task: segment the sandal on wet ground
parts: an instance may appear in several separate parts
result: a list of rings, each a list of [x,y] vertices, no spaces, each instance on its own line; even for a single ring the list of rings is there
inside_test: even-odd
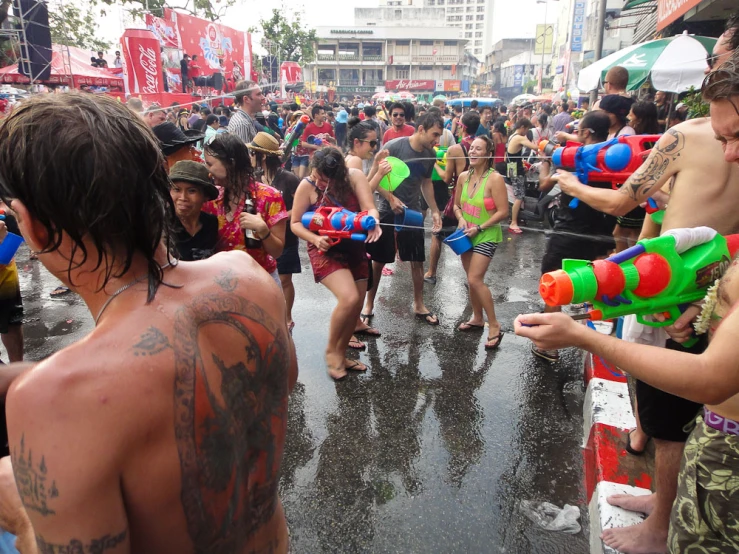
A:
[[[636,456],[640,456],[644,454],[651,438],[652,437],[648,437],[644,447],[642,450],[637,450],[632,447],[631,439],[632,441],[632,434],[638,429],[633,428],[628,432],[627,439],[625,449],[629,454]]]
[[[356,350],[363,350],[366,348],[366,344],[358,339],[357,337],[353,335],[350,340],[348,344],[348,347]]]
[[[500,332],[494,337],[489,337],[484,346],[485,350],[493,350],[497,349],[500,345],[504,336],[504,333]]]
[[[521,234],[524,232],[519,228],[515,228],[509,227],[508,230],[509,233],[516,234]]]
[[[381,332],[373,327],[368,326],[367,328],[356,330],[355,328],[354,335],[358,336],[377,337],[381,337]]]
[[[361,312],[360,316],[360,320],[364,323],[368,325],[373,317],[374,317],[374,313],[366,314]]]
[[[365,372],[369,369],[367,365],[357,360],[346,360],[345,363],[344,368],[346,371],[361,372]]]
[[[457,327],[457,330],[463,332],[476,331],[484,329],[485,324],[473,324],[468,322],[464,322]]]
[[[557,350],[544,350],[532,345],[531,352],[536,356],[540,358],[553,363],[559,361],[559,354]]]
[[[327,365],[327,371],[330,378],[335,381],[341,381],[345,379],[348,375],[345,368],[340,367],[338,368],[333,368]],[[343,375],[341,374],[337,375],[338,372],[343,371]]]
[[[423,280],[424,280],[424,282],[434,285],[436,285],[437,281],[437,277],[435,276],[425,276]]]
[[[49,295],[53,298],[64,296],[72,292],[68,287],[63,286],[59,286],[53,290]]]
[[[415,317],[423,321],[430,326],[434,326],[439,325],[440,321],[436,315],[430,312],[420,314],[422,313],[415,313]]]

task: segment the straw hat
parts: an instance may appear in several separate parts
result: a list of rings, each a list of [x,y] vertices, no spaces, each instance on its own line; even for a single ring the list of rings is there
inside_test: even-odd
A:
[[[283,155],[283,151],[278,147],[280,146],[279,142],[276,138],[265,132],[259,132],[250,144],[246,144],[248,149],[260,152],[268,155],[281,156]]]

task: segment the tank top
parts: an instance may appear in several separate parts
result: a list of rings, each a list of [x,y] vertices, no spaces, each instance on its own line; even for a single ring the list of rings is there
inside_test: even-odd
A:
[[[473,171],[469,171],[467,179],[463,187],[460,200],[464,220],[473,225],[481,225],[487,221],[491,217],[485,205],[484,191],[486,182],[493,170],[489,169],[484,175],[473,198],[469,196],[469,184]],[[477,245],[481,243],[488,242],[498,243],[502,241],[502,231],[499,223],[489,228],[484,229],[471,239],[472,245]]]
[[[518,152],[511,154],[513,153],[508,152],[508,145],[511,141],[516,135],[515,132],[508,140],[506,144],[506,157],[509,163],[516,163],[516,175],[521,176],[525,174],[523,163],[523,152],[524,148],[523,145]]]
[[[506,147],[506,142],[501,142],[495,145],[494,158],[494,163],[497,164],[505,161]]]

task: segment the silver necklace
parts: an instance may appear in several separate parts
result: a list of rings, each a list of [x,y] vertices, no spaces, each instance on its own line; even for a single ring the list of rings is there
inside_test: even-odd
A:
[[[104,311],[115,298],[122,293],[133,286],[145,280],[148,276],[143,276],[133,280],[127,284],[123,286],[114,292],[106,301],[101,308],[94,320],[96,326]],[[169,262],[160,268],[164,270],[172,266],[177,264],[175,263]]]

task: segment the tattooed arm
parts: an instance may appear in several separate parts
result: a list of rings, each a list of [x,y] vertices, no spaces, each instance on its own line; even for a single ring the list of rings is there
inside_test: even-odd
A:
[[[619,191],[590,187],[583,184],[571,173],[560,171],[558,181],[563,192],[581,200],[596,210],[618,216],[624,215],[644,202],[658,190],[671,178],[682,169],[682,152],[685,147],[685,135],[679,130],[672,128],[661,137],[645,161],[629,178]]]
[[[29,552],[44,554],[72,552],[83,554],[121,554],[130,552],[127,519],[120,486],[120,469],[123,458],[122,441],[120,435],[121,407],[91,382],[68,370],[74,363],[61,353],[45,361],[15,381],[7,396],[6,411],[13,472],[17,489],[36,538],[36,549]]]

